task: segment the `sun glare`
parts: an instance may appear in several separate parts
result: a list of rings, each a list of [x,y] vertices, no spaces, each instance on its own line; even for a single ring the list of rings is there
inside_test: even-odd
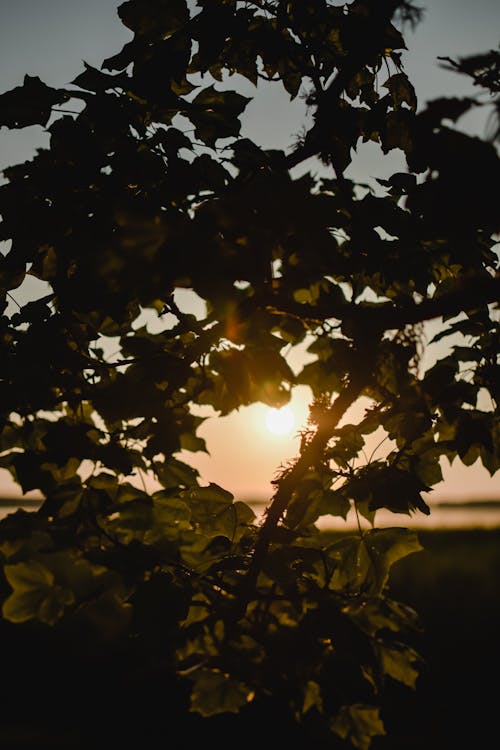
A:
[[[285,435],[290,433],[293,429],[295,425],[295,418],[291,407],[285,406],[279,409],[273,408],[269,408],[266,413],[265,418],[267,429],[272,433],[278,435]]]

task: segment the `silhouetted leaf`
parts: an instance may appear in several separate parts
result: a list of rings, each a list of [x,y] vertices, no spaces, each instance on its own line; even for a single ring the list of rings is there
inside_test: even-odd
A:
[[[0,523],[0,550],[4,564],[4,654],[22,654],[23,688],[31,684],[24,665],[40,657],[49,700],[38,711],[45,716],[61,707],[56,682],[72,695],[97,674],[106,677],[96,696],[99,715],[135,705],[123,727],[113,724],[114,744],[150,731],[152,744],[170,721],[173,737],[191,709],[224,736],[229,714],[283,721],[284,745],[300,720],[313,745],[330,728],[333,742],[363,750],[384,730],[379,713],[396,688],[414,688],[420,659],[406,640],[416,635],[416,612],[388,597],[391,566],[421,548],[416,532],[396,527],[376,528],[377,512],[430,514],[423,496],[442,480],[441,461],[481,464],[493,475],[500,469],[498,404],[498,254],[500,161],[493,140],[460,132],[458,119],[484,100],[441,98],[416,114],[416,93],[403,68],[404,37],[394,24],[415,15],[412,5],[358,0],[344,6],[323,0],[255,3],[215,0],[128,0],[117,11],[133,38],[98,69],[85,63],[70,90],[49,88],[34,76],[0,98],[0,123],[14,128],[40,124],[49,130],[49,144],[26,162],[5,168],[0,189],[0,465],[25,492],[40,494],[32,512],[9,513]],[[261,512],[244,502],[195,468],[196,452],[220,450],[197,434],[201,424],[258,402],[278,407],[290,401],[298,384],[314,397],[292,453],[277,469]],[[290,145],[286,102],[282,114],[283,143],[265,144],[266,121],[254,127],[262,79],[270,77],[264,89],[290,100],[301,97],[308,115]],[[408,169],[359,182],[345,175],[359,145],[369,142],[404,153]],[[490,53],[448,64],[488,94],[497,94],[498,55]],[[351,514],[371,527],[325,533],[322,525]],[[429,364],[425,331],[432,320],[433,344],[449,351]],[[162,693],[174,701],[170,713],[144,712]],[[243,433],[225,457],[247,459]],[[74,112],[51,113],[70,98],[78,102]],[[93,703],[85,713],[93,736]],[[313,167],[318,158],[331,174]]]
[[[120,75],[108,75],[90,65],[84,61],[85,71],[77,76],[72,82],[72,84],[86,90],[97,92],[103,92],[117,87],[122,88],[126,85],[128,77]]]
[[[238,136],[241,128],[239,117],[251,99],[233,91],[219,91],[213,86],[209,86],[198,93],[192,101],[188,116],[195,127],[195,137],[210,146],[214,146],[218,139]]]
[[[46,125],[52,113],[52,108],[56,105],[61,104],[69,99],[69,95],[44,84],[39,77],[26,75],[23,84],[5,93],[0,96],[0,126],[4,125],[10,128],[22,128],[33,125]]]
[[[163,39],[183,26],[189,19],[189,12],[185,0],[127,0],[118,7],[118,13],[123,23],[140,37],[150,40]]]
[[[388,78],[383,85],[389,90],[389,91],[394,109],[400,109],[402,104],[405,103],[411,111],[415,111],[417,106],[417,100],[414,88],[405,73],[398,73]]]

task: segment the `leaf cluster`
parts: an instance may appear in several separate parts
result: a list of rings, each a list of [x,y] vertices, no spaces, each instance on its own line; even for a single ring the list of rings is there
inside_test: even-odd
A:
[[[134,37],[97,69],[88,64],[67,88],[55,89],[33,76],[0,97],[0,125],[13,129],[39,124],[50,134],[50,145],[28,161],[6,168],[0,191],[0,237],[6,249],[0,257],[0,462],[25,492],[38,490],[44,499],[37,513],[17,512],[0,523],[3,617],[8,622],[85,635],[96,648],[117,648],[126,659],[189,687],[189,710],[205,718],[250,711],[277,696],[292,721],[343,745],[367,750],[374,736],[385,733],[380,699],[388,680],[415,688],[421,659],[406,636],[418,626],[417,614],[386,596],[391,565],[421,548],[415,534],[403,528],[377,529],[376,512],[383,507],[397,514],[430,513],[423,495],[441,480],[441,460],[481,461],[492,476],[499,469],[497,201],[490,186],[500,183],[500,164],[494,143],[460,132],[456,122],[480,100],[441,98],[418,111],[416,93],[403,68],[404,40],[398,22],[417,18],[409,2],[357,0],[341,6],[327,2],[200,0],[194,9],[183,0],[127,0],[117,13]],[[283,406],[299,384],[312,394],[310,428],[304,433],[300,453],[279,475],[263,519],[224,488],[202,482],[188,454],[208,449],[198,430],[208,410],[216,418],[255,402]],[[242,118],[263,85],[281,87],[291,101],[301,97],[310,109],[310,124],[296,144],[270,151],[241,134]],[[404,153],[407,169],[373,185],[355,184],[344,175],[361,143]],[[371,523],[370,530],[326,540],[317,522],[328,515],[345,519],[351,509]],[[493,53],[451,65],[494,93],[497,56]],[[449,343],[450,354],[422,368],[423,324],[437,318],[444,324],[433,342]],[[32,276],[45,284],[44,296],[23,302],[23,283]],[[368,437],[378,432],[390,447],[382,455],[368,456]],[[308,363],[293,370],[288,356],[299,345],[307,347]],[[201,302],[199,315],[180,303],[187,289]],[[349,407],[368,404],[357,422],[344,421]],[[321,167],[319,175],[301,168],[313,157]],[[144,476],[160,489],[148,492]]]

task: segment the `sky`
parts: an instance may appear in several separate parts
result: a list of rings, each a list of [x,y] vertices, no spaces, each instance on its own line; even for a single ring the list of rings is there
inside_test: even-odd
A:
[[[0,93],[22,84],[24,74],[37,75],[49,86],[66,86],[82,69],[84,61],[96,67],[107,57],[119,51],[133,34],[121,24],[116,12],[119,3],[111,0],[0,0]],[[272,481],[299,452],[300,430],[306,427],[309,393],[306,388],[299,388],[291,401],[296,425],[290,434],[276,435],[266,428],[266,406],[258,404],[224,418],[205,422],[200,433],[206,440],[211,455],[198,454],[192,462],[199,470],[203,479],[222,485],[240,499],[267,498],[273,490]],[[500,3],[496,0],[429,0],[420,4],[425,10],[423,21],[414,32],[407,30],[405,36],[408,49],[402,57],[405,69],[415,87],[420,108],[427,100],[444,95],[464,96],[474,91],[463,77],[440,69],[437,55],[455,57],[497,48],[500,41]],[[291,105],[274,90],[261,91],[248,108],[243,121],[242,135],[251,137],[265,148],[283,148],[291,145],[303,119],[303,110],[300,102]],[[500,498],[500,473],[492,478],[478,462],[471,467],[465,467],[457,460],[453,465],[443,464],[444,481],[434,488],[432,500]],[[0,168],[31,158],[35,146],[48,145],[47,135],[39,126],[15,132],[0,128]],[[375,176],[383,178],[405,167],[401,154],[394,153],[381,160],[374,144],[365,144],[346,176],[369,181]],[[482,135],[486,126],[484,117],[477,112],[459,124],[475,134]],[[0,473],[0,494],[20,495],[20,491],[5,473]],[[37,294],[35,285],[26,292]]]

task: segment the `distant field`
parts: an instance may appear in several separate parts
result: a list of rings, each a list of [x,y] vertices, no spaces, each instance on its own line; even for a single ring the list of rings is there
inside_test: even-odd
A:
[[[498,735],[498,675],[500,663],[500,528],[475,530],[438,530],[417,533],[424,550],[405,558],[393,566],[390,587],[393,597],[410,605],[420,613],[424,630],[415,644],[428,663],[417,683],[417,691],[394,695],[388,710],[393,733],[390,741],[383,740],[374,744],[373,750],[459,750],[467,748],[489,748],[496,745],[492,738]]]

